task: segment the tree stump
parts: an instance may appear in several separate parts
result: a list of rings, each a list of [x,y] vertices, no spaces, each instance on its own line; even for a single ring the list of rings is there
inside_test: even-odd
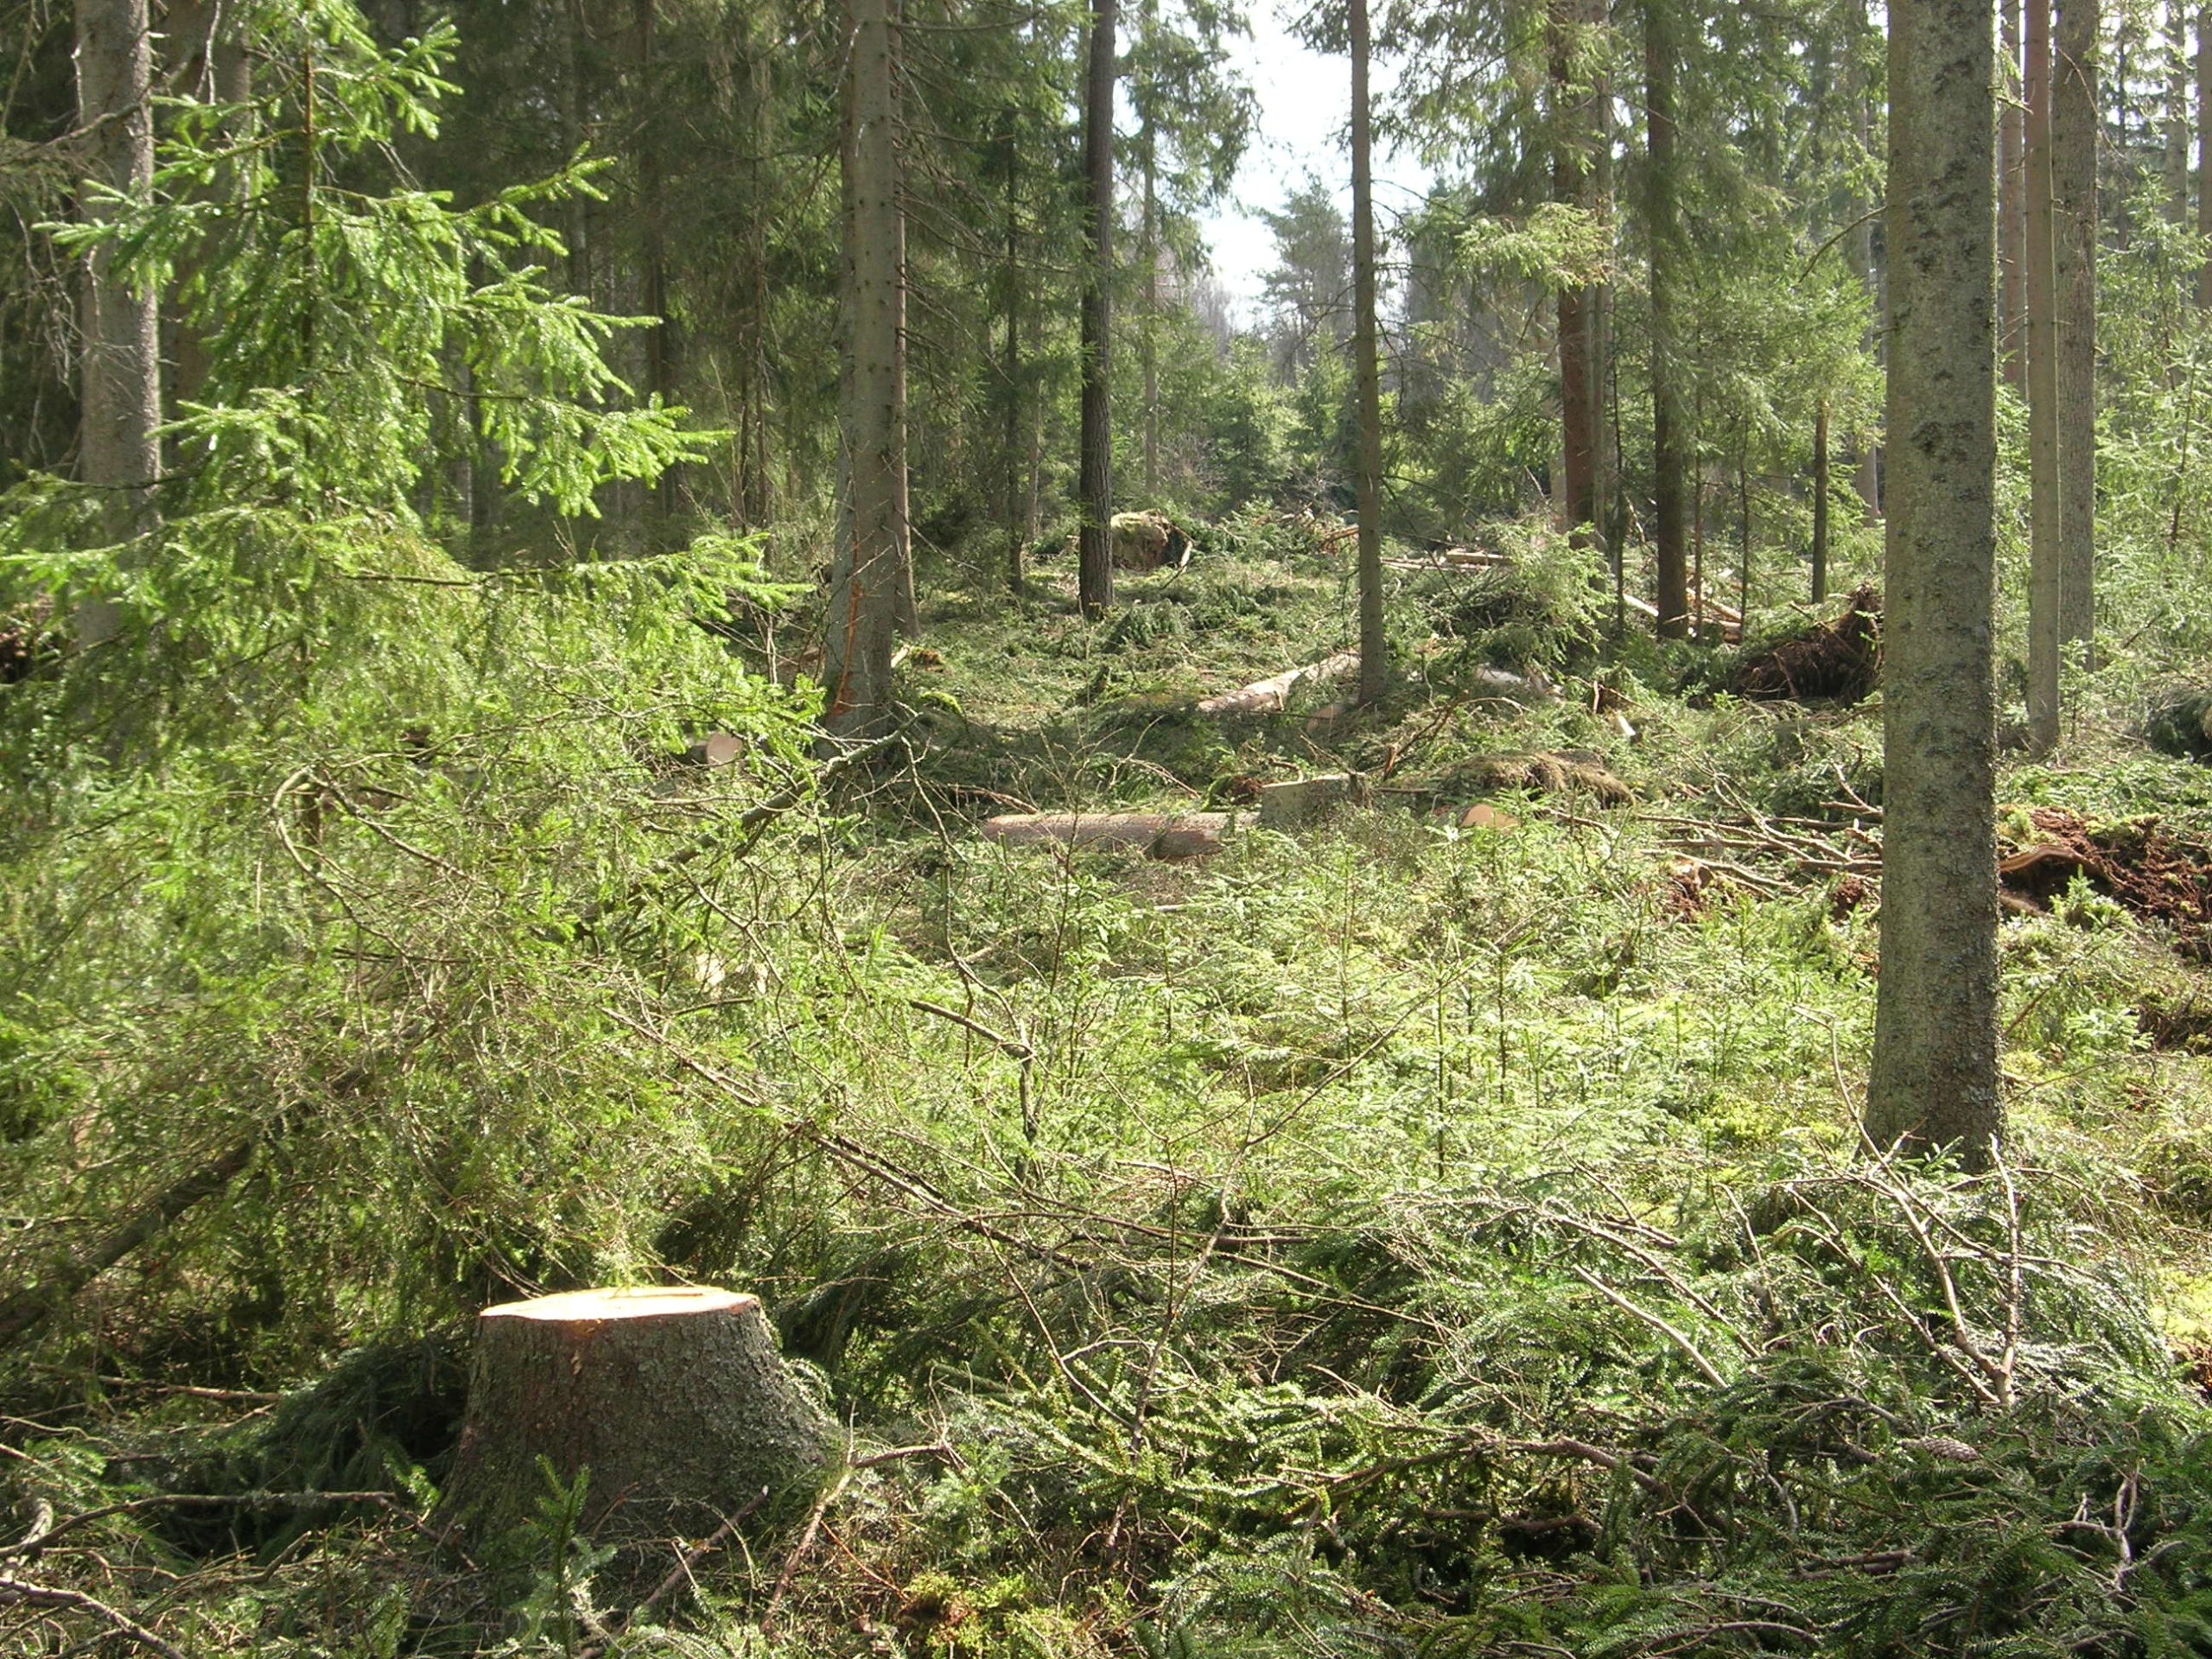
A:
[[[603,1537],[708,1530],[742,1509],[815,1478],[827,1459],[830,1424],[791,1382],[757,1298],[712,1287],[585,1290],[493,1306],[478,1318],[465,1426],[441,1510],[474,1537],[490,1540],[532,1516],[547,1489],[541,1458],[567,1483],[589,1471],[582,1521]]]

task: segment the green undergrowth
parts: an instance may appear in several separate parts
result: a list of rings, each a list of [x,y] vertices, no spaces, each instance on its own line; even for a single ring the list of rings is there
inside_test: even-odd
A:
[[[2155,924],[2085,887],[2004,924],[2005,1058],[2016,1133],[2001,1170],[1978,1179],[1872,1159],[1854,1130],[1878,967],[1877,711],[1675,700],[1662,655],[1597,656],[1583,590],[1412,572],[1394,600],[1395,690],[1376,710],[1203,721],[1194,700],[1344,647],[1344,566],[1316,545],[1266,547],[1125,584],[1125,608],[1084,624],[1047,570],[1022,601],[940,594],[901,684],[912,716],[893,760],[806,791],[788,701],[697,629],[652,627],[645,588],[498,590],[454,599],[480,627],[526,631],[535,669],[512,677],[423,658],[412,679],[318,668],[359,711],[193,748],[135,788],[91,761],[64,771],[11,872],[7,1000],[0,1002],[0,1284],[36,1285],[240,1136],[244,1167],[6,1351],[6,1538],[110,1506],[19,1568],[123,1607],[194,1655],[559,1653],[1025,1656],[2194,1654],[2212,1649],[2212,1439],[2200,1385],[2212,1346],[2212,1102],[2201,975]],[[819,1501],[721,1541],[657,1602],[624,1611],[641,1568],[569,1534],[553,1493],[521,1588],[477,1577],[425,1522],[452,1454],[467,1319],[488,1300],[590,1282],[666,1278],[755,1289],[849,1430],[855,1461]],[[1370,801],[1294,833],[1240,820],[1205,861],[1002,849],[975,828],[1003,810],[1239,807],[1268,779],[1355,768]],[[2005,799],[2108,817],[2195,811],[2196,773],[2133,751],[2112,721],[2050,766],[2006,774]],[[747,741],[731,768],[688,763],[683,747],[717,726]],[[57,1653],[92,1626],[3,1625]]]

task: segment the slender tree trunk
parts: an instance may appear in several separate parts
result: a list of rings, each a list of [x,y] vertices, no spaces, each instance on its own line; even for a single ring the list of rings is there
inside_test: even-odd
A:
[[[150,521],[162,465],[156,433],[161,419],[158,299],[151,289],[136,293],[112,275],[112,258],[105,248],[87,257],[82,276],[80,477],[100,492],[105,532],[118,542],[143,531]],[[77,0],[74,17],[78,121],[83,135],[80,215],[88,221],[103,220],[108,213],[93,197],[92,186],[126,191],[145,189],[152,176],[151,53],[146,0]],[[80,632],[88,643],[111,636],[117,621],[111,607],[95,601],[79,619]]]
[[[1868,346],[1878,364],[1885,364],[1888,357],[1887,285],[1882,261],[1877,256],[1873,217],[1880,205],[1871,204],[1858,223],[1852,238],[1853,264],[1867,287],[1872,319]],[[1851,50],[1847,62],[1862,149],[1871,156],[1874,148],[1875,100],[1868,89],[1865,55],[1878,35],[1870,29],[1865,0],[1854,0]],[[1878,519],[1883,512],[1882,460],[1878,435],[1869,434],[1860,439],[1854,486],[1870,519]]]
[[[1351,130],[1355,308],[1353,340],[1358,405],[1357,542],[1360,665],[1358,696],[1362,702],[1373,702],[1383,692],[1386,660],[1381,542],[1382,459],[1376,246],[1371,171],[1370,47],[1367,0],[1348,0],[1351,60]]]
[[[1685,638],[1689,626],[1685,537],[1685,439],[1675,365],[1675,267],[1680,256],[1680,229],[1675,201],[1674,97],[1675,64],[1668,0],[1646,0],[1644,48],[1647,88],[1647,231],[1650,245],[1650,375],[1653,404],[1653,454],[1657,632],[1662,638]]]
[[[2031,482],[2031,549],[2028,710],[2029,741],[2036,753],[2048,753],[2058,735],[2061,496],[2063,489],[2058,435],[2056,262],[2053,212],[2050,0],[2027,0],[2025,157],[2025,304]]]
[[[1865,1127],[1876,1147],[1955,1147],[1970,1167],[1986,1165],[2002,1130],[1998,1035],[1993,636],[1995,431],[1994,428],[1993,19],[1986,0],[1890,0],[1888,237],[1893,333],[1887,396],[1890,443],[1885,589],[1885,844],[1876,1033]]]
[[[1144,412],[1143,446],[1144,504],[1148,509],[1159,506],[1159,461],[1160,411],[1157,352],[1157,327],[1161,300],[1157,188],[1157,125],[1147,107],[1140,137],[1142,172],[1142,211],[1141,231],[1145,273],[1145,306],[1141,337]],[[1142,0],[1141,30],[1148,38],[1157,28],[1157,0]]]
[[[2212,4],[2201,5],[2196,16],[2196,84],[2197,159],[2197,229],[2200,236],[2212,240]],[[2201,309],[2212,309],[2212,258],[2208,258],[2200,269],[2196,302]]]
[[[1830,533],[1830,506],[1829,407],[1825,398],[1820,404],[1816,414],[1813,449],[1814,469],[1811,548],[1810,600],[1817,607],[1827,600]]]
[[[1557,350],[1560,384],[1563,526],[1581,535],[1595,521],[1597,427],[1591,296],[1586,286],[1564,285],[1555,296]],[[1591,111],[1589,99],[1573,96],[1572,24],[1580,20],[1584,0],[1550,0],[1549,45],[1554,127],[1554,200],[1588,210],[1590,186],[1583,151],[1592,140],[1585,122]]]
[[[1620,480],[1618,389],[1613,372],[1612,296],[1610,286],[1600,283],[1586,290],[1593,425],[1592,508],[1595,524],[1608,555],[1617,596],[1620,598],[1622,549],[1626,528]],[[1615,252],[1612,111],[1609,83],[1601,75],[1588,94],[1591,114],[1587,126],[1594,139],[1591,206],[1605,227],[1605,244],[1609,257]],[[1587,22],[1601,25],[1606,18],[1607,0],[1586,0]]]
[[[2093,657],[2095,512],[2095,279],[2098,221],[2096,167],[2098,120],[2096,71],[2100,25],[2098,0],[2060,0],[2054,45],[2052,126],[2054,267],[2057,312],[2056,410],[2060,469],[2058,632],[2060,649],[2086,664]]]
[[[2026,387],[2025,342],[2025,192],[2024,82],[2021,68],[2021,0],[1999,0],[2002,21],[2002,54],[2000,64],[1999,188],[2000,334],[2004,372],[2006,380],[2024,395]]]
[[[1025,582],[1024,556],[1027,542],[1023,486],[1026,472],[1022,446],[1023,388],[1020,199],[1020,161],[1018,118],[1010,110],[1004,118],[1005,202],[1005,337],[1002,374],[1006,398],[1003,435],[1003,460],[1007,547],[1006,576],[1009,592],[1020,595]]]
[[[1080,503],[1078,599],[1084,613],[1096,617],[1110,607],[1115,599],[1110,537],[1113,506],[1110,394],[1110,340],[1114,205],[1113,131],[1116,71],[1116,0],[1092,0],[1084,121],[1084,168],[1089,188],[1089,241],[1080,321],[1081,361],[1079,493]]]
[[[1753,518],[1751,482],[1749,469],[1749,440],[1747,432],[1739,451],[1738,469],[1740,517],[1740,555],[1738,611],[1740,619],[1739,639],[1751,624],[1750,589],[1753,560]]]
[[[2165,0],[2166,62],[2162,181],[2166,218],[2176,226],[2186,226],[2189,216],[2189,181],[2190,97],[2188,20],[2184,0]]]
[[[1688,613],[1690,636],[1702,643],[1707,640],[1704,577],[1707,480],[1702,450],[1702,412],[1700,401],[1693,423],[1693,468],[1691,482],[1691,545]]]
[[[849,0],[844,153],[848,202],[844,228],[848,310],[847,391],[848,524],[837,550],[825,632],[823,669],[829,692],[823,725],[837,735],[872,735],[887,721],[902,535],[899,474],[904,471],[905,417],[898,361],[902,311],[891,0]]]
[[[658,55],[658,0],[635,0],[634,19],[637,75],[637,146],[641,230],[639,303],[642,313],[653,320],[645,327],[643,389],[649,397],[674,402],[671,325],[668,321],[668,287],[666,273],[664,165],[660,136]],[[673,466],[660,474],[650,499],[650,512],[663,518],[675,512],[677,498],[677,470]]]
[[[893,288],[893,402],[897,411],[895,463],[893,469],[893,521],[895,530],[894,623],[899,634],[909,640],[921,637],[916,582],[907,452],[908,355],[906,221],[902,196],[895,200],[893,217],[896,276]],[[893,191],[900,189],[894,153]],[[895,25],[899,0],[893,0]],[[899,73],[894,55],[893,73]]]

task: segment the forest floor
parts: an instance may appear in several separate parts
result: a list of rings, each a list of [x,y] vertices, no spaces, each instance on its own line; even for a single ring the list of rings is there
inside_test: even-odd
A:
[[[62,1599],[0,1607],[0,1647],[192,1653],[1086,1656],[2183,1654],[2212,1647],[2212,774],[2148,752],[2125,708],[2090,709],[2054,760],[2005,770],[2004,1035],[2012,1132],[1999,1171],[1975,1179],[1872,1158],[1856,1133],[1878,971],[1880,702],[1752,702],[1730,694],[1732,648],[1609,649],[1611,606],[1564,549],[1527,544],[1515,569],[1396,572],[1395,689],[1371,710],[1314,684],[1265,715],[1206,718],[1196,702],[1346,646],[1350,562],[1300,526],[1258,516],[1211,533],[1188,569],[1124,578],[1114,615],[1086,623],[1050,563],[1019,601],[942,573],[903,671],[907,758],[787,817],[702,895],[731,925],[654,1033],[690,1070],[652,1109],[694,1167],[645,1196],[629,1271],[756,1288],[850,1438],[851,1460],[818,1495],[701,1553],[613,1556],[566,1529],[556,1503],[497,1573],[458,1558],[425,1521],[457,1428],[464,1323],[381,1313],[371,1344],[308,1368],[299,1349],[151,1334],[111,1309],[10,1370],[1,1469],[21,1535],[86,1518],[0,1568]],[[1000,847],[977,831],[996,813],[1236,812],[1216,856]],[[1364,792],[1307,824],[1258,823],[1265,785],[1350,772]],[[156,1290],[188,1306],[194,1267],[180,1245]],[[590,1221],[597,1178],[540,1190]],[[742,1077],[750,1118],[698,1078]],[[582,1138],[558,1154],[586,1166],[621,1155]]]

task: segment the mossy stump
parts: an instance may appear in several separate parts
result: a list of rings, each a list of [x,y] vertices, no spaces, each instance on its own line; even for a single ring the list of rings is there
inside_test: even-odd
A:
[[[467,1415],[442,1511],[473,1538],[489,1542],[534,1515],[547,1490],[541,1459],[567,1484],[589,1471],[582,1523],[601,1537],[627,1538],[711,1530],[723,1519],[816,1478],[826,1461],[831,1426],[792,1382],[756,1296],[704,1287],[582,1290],[489,1307],[477,1319]]]

